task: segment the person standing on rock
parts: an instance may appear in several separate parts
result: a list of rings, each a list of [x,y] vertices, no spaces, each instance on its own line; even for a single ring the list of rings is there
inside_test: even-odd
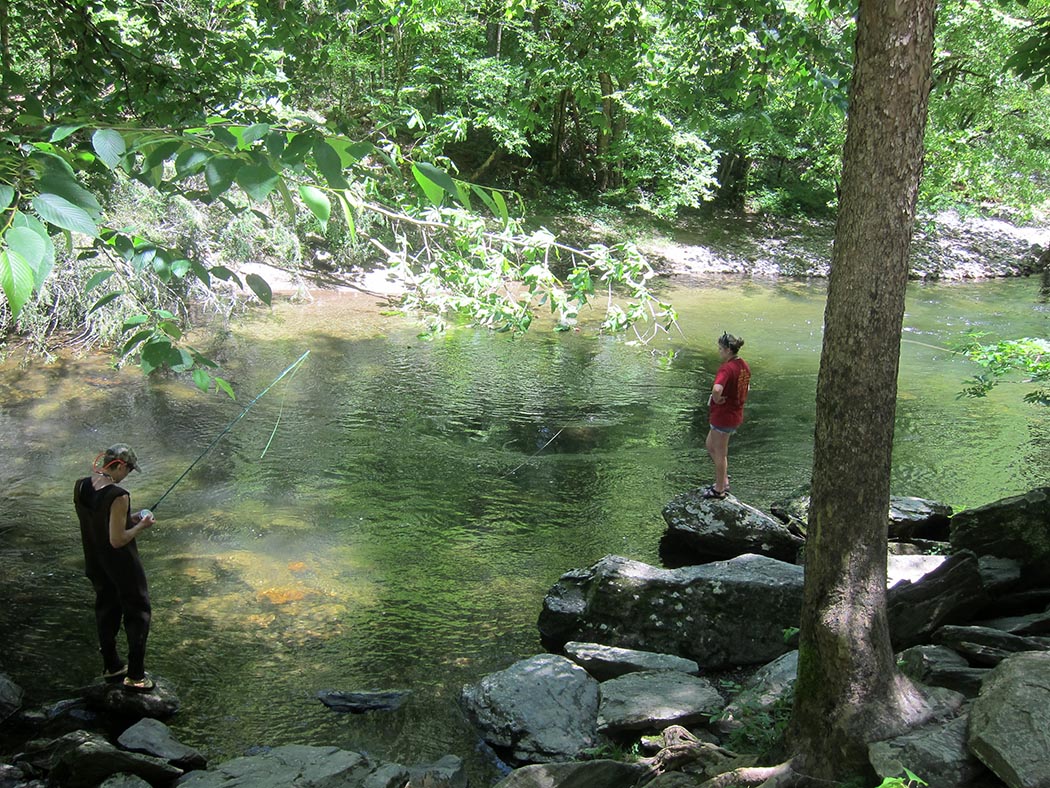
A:
[[[748,395],[751,372],[746,362],[737,356],[745,341],[724,332],[717,342],[721,364],[717,372],[709,400],[709,420],[710,428],[706,441],[706,448],[714,464],[715,472],[714,483],[702,490],[702,497],[712,499],[725,499],[729,487],[728,472],[728,446],[730,437],[742,423],[744,406]]]
[[[144,692],[154,689],[154,682],[145,675],[144,660],[151,619],[151,608],[146,576],[138,554],[136,538],[156,521],[148,509],[131,514],[130,495],[120,484],[132,470],[141,470],[134,451],[124,444],[115,444],[96,457],[91,476],[77,480],[74,489],[74,503],[79,521],[85,560],[85,573],[95,589],[95,613],[100,652],[103,660],[103,678],[109,682],[123,681],[124,688]],[[115,641],[123,620],[128,646],[128,660],[126,665],[119,655]]]

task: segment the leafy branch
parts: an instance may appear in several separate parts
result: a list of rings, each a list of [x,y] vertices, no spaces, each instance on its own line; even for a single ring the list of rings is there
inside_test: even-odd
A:
[[[962,395],[977,398],[984,397],[1003,379],[1012,374],[1022,375],[1023,382],[1040,385],[1025,395],[1025,401],[1035,404],[1050,405],[1050,384],[1050,371],[1050,341],[1042,338],[1025,338],[1006,340],[985,344],[981,340],[988,335],[982,331],[969,334],[969,342],[958,351],[987,371],[965,382]]]

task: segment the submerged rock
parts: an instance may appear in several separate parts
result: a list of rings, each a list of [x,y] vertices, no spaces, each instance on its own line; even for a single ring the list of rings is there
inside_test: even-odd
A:
[[[0,722],[2,722],[15,713],[21,708],[24,695],[22,688],[16,684],[5,674],[0,673]]]
[[[322,690],[317,693],[319,699],[327,706],[337,712],[358,714],[374,711],[395,711],[406,701],[410,691],[369,691],[347,692],[332,690]]]

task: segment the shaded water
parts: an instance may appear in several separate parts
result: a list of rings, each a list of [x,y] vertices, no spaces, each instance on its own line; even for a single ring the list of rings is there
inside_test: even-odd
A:
[[[31,708],[65,698],[97,673],[91,605],[70,498],[73,479],[86,473],[96,452],[119,439],[134,445],[147,472],[128,481],[135,508],[150,505],[257,392],[308,348],[308,362],[258,404],[158,509],[158,525],[140,541],[155,605],[147,668],[175,682],[184,706],[170,724],[178,737],[219,762],[258,746],[290,743],[331,744],[410,764],[454,753],[467,759],[474,785],[486,785],[497,776],[455,704],[461,686],[541,650],[535,625],[544,594],[562,573],[613,552],[657,564],[662,508],[671,497],[710,478],[705,403],[717,362],[713,340],[725,329],[743,335],[754,376],[746,423],[730,446],[734,493],[761,508],[808,480],[825,283],[723,280],[667,292],[680,311],[683,332],[639,349],[614,338],[535,331],[522,338],[463,329],[424,343],[411,325],[360,296],[325,294],[308,306],[288,306],[237,330],[226,347],[227,371],[242,401],[203,395],[181,382],[147,382],[134,370],[115,372],[101,358],[3,370],[0,386],[0,440],[7,451],[0,473],[0,581],[4,589],[0,668],[26,689]],[[1050,483],[1050,411],[1023,404],[1024,385],[1003,385],[984,401],[958,400],[955,393],[975,369],[946,350],[974,328],[999,336],[1046,335],[1048,311],[1033,280],[1006,280],[964,285],[911,285],[902,355],[893,492],[941,499],[959,510]],[[325,689],[411,689],[410,701],[395,713],[337,716],[315,698]]]

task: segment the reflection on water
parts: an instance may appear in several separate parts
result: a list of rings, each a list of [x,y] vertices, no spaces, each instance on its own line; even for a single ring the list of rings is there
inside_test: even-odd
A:
[[[99,449],[120,439],[134,445],[148,472],[129,481],[136,507],[150,505],[259,390],[306,349],[307,364],[263,399],[163,503],[141,549],[151,582],[156,616],[147,666],[177,684],[184,706],[171,723],[178,737],[218,762],[256,746],[291,742],[332,744],[411,764],[453,752],[468,760],[474,784],[484,785],[496,776],[455,705],[460,686],[540,650],[535,622],[545,592],[560,574],[614,552],[656,563],[662,507],[673,495],[709,479],[705,401],[717,363],[714,340],[724,329],[743,335],[754,376],[747,421],[730,451],[735,493],[762,508],[808,480],[824,292],[822,282],[761,283],[727,279],[666,293],[681,311],[683,332],[639,349],[617,339],[537,331],[523,338],[460,329],[429,343],[416,338],[414,327],[353,296],[325,295],[308,306],[286,306],[240,330],[230,343],[228,370],[243,402],[202,395],[180,381],[144,381],[136,371],[113,371],[104,360],[64,360],[50,367],[6,367],[0,386],[0,437],[7,448],[0,507],[0,576],[9,602],[0,612],[0,628],[8,636],[0,667],[26,688],[32,706],[66,697],[97,672],[89,585],[84,578],[69,490]],[[1022,403],[1023,385],[1002,386],[984,401],[958,400],[955,393],[974,370],[947,350],[975,328],[1003,337],[1046,333],[1047,310],[1036,281],[1005,281],[957,286],[915,285],[910,292],[902,357],[893,492],[937,498],[960,509],[1048,483],[1050,413]],[[407,689],[413,694],[397,713],[339,716],[315,698],[320,690]]]

